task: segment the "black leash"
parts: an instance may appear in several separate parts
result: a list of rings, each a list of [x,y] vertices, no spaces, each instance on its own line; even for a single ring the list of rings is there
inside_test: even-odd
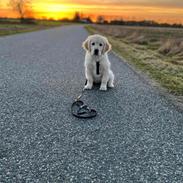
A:
[[[72,115],[78,118],[92,118],[96,117],[97,113],[98,112],[94,109],[92,109],[86,105],[84,103],[82,100],[80,100],[84,94],[85,90],[86,89],[83,89],[80,95],[76,98],[71,107],[71,109]],[[100,73],[100,65],[99,61],[97,62],[96,63],[96,74],[99,75]],[[85,85],[87,84],[87,80],[86,79]]]
[[[85,90],[83,89],[81,94],[76,98],[71,107],[71,109],[72,115],[78,118],[83,118],[87,119],[88,118],[92,118],[96,117],[97,113],[98,112],[94,109],[92,109],[85,104],[84,103],[81,99],[84,94]],[[86,82],[87,84],[87,81]]]

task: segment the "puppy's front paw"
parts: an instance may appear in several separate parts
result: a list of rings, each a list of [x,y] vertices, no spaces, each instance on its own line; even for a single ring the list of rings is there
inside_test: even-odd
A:
[[[93,89],[92,88],[92,85],[86,85],[84,88],[84,89],[89,90]]]
[[[110,88],[114,88],[114,84],[112,83],[107,86]]]
[[[106,91],[107,90],[107,86],[102,85],[100,88],[101,91]]]

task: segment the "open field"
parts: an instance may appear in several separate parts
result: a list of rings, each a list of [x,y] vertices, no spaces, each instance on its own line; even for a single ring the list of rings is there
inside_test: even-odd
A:
[[[87,30],[91,33],[100,33],[106,35],[110,40],[112,44],[114,49],[117,53],[123,57],[131,64],[135,65],[139,69],[146,73],[151,77],[157,81],[170,92],[174,94],[179,96],[183,96],[183,29],[167,28],[138,27],[118,26],[96,25],[91,26],[86,26]]]
[[[19,33],[28,32],[39,30],[47,29],[53,27],[59,26],[63,24],[65,25],[65,23],[58,22],[54,21],[36,21],[35,24],[22,24],[18,22],[14,21],[15,22],[11,22],[3,23],[5,22],[0,22],[0,36],[15,34]]]

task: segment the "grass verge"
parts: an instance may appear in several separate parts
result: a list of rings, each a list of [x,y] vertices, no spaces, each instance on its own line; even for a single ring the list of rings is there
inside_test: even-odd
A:
[[[59,26],[66,25],[66,23],[64,23],[53,21],[36,21],[35,24],[22,24],[18,22],[16,22],[10,23],[12,22],[2,23],[0,21],[0,36],[3,36],[15,34],[29,32],[41,30],[47,29]]]

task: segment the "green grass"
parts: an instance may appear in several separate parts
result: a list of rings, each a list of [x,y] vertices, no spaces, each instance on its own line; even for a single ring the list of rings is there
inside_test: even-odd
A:
[[[137,44],[129,42],[126,38],[121,36],[116,37],[106,31],[107,29],[106,28],[102,29],[101,28],[97,29],[97,27],[93,26],[86,26],[86,29],[91,33],[98,33],[103,34],[107,36],[113,47],[114,51],[120,55],[124,58],[125,58],[128,63],[135,66],[138,69],[149,75],[152,79],[156,80],[159,83],[171,93],[178,96],[183,96],[183,65],[177,64],[175,64],[176,58],[175,56],[165,56],[159,53],[158,53],[157,49],[159,45],[157,44],[158,38],[157,39],[159,33],[154,33],[154,32],[150,34],[150,30],[145,30],[143,29],[144,32],[147,31],[149,35],[150,39],[154,39],[156,41],[145,44]],[[179,37],[182,30],[177,30],[177,34],[175,30],[169,30],[168,33],[165,31],[158,28],[158,31],[160,31],[162,36],[164,31],[165,33],[163,38],[167,37],[167,34],[169,37],[170,32],[173,34],[172,37]],[[177,60],[180,59],[182,64],[182,58],[178,57],[177,56]],[[115,27],[118,28],[118,26]],[[135,29],[134,26],[133,29]]]

